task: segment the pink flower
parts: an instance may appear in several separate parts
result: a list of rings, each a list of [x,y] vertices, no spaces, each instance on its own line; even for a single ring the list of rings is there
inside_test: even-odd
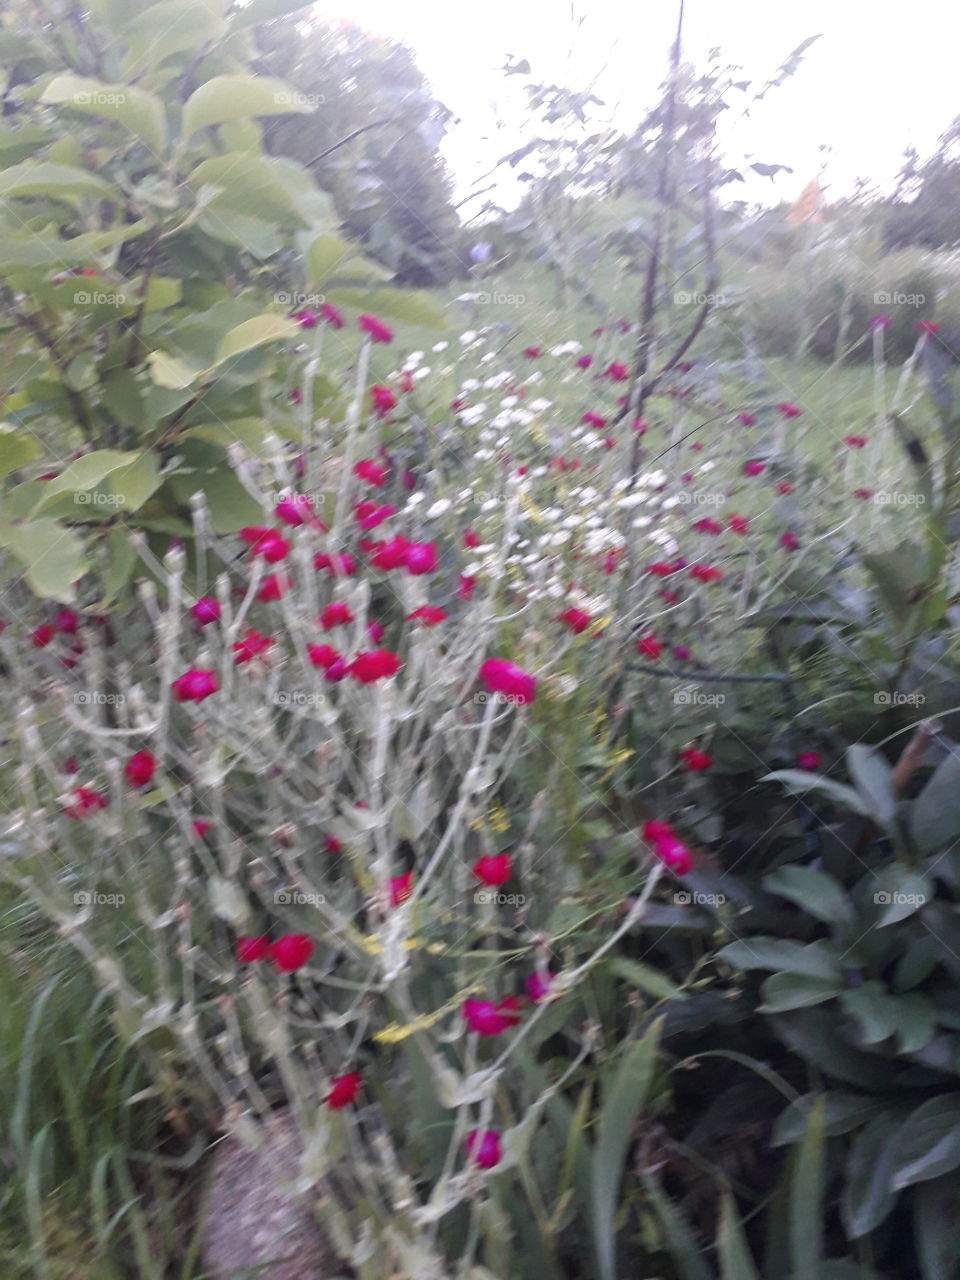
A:
[[[628,380],[629,376],[628,366],[622,363],[612,362],[607,368],[601,376],[615,382],[620,382]]]
[[[851,448],[863,449],[868,441],[865,437],[852,435],[844,438],[844,443]]]
[[[353,472],[356,477],[375,487],[382,487],[386,481],[387,469],[371,459],[366,459],[358,462],[354,465]]]
[[[541,1003],[548,998],[550,988],[553,982],[554,975],[548,972],[536,971],[529,975],[525,982],[525,989],[528,997],[533,1004]]]
[[[339,602],[331,602],[324,609],[319,619],[321,627],[325,630],[329,630],[337,626],[351,623],[355,620],[347,603]]]
[[[406,617],[406,621],[417,621],[428,627],[432,627],[447,619],[448,614],[442,609],[434,606],[425,605],[418,608]]]
[[[789,402],[784,402],[776,406],[777,410],[786,418],[795,418],[801,416],[803,411],[795,405]]]
[[[717,567],[697,564],[690,569],[690,577],[705,583],[717,582],[722,580],[723,574],[721,570]]]
[[[328,1108],[335,1110],[344,1108],[355,1101],[362,1086],[362,1075],[358,1072],[351,1072],[340,1076],[332,1078],[330,1090],[323,1099]]]
[[[480,539],[474,531],[468,528],[464,532],[462,538],[462,543],[465,548],[474,548],[480,545]]]
[[[638,638],[635,645],[638,655],[653,659],[661,657],[663,646],[653,635],[647,635]]]
[[[190,668],[172,682],[172,688],[175,700],[179,702],[193,701],[200,702],[220,689],[216,671],[208,669],[198,669]]]
[[[324,843],[324,848],[326,852],[333,854],[339,853],[343,847],[341,843],[335,836],[326,836]]]
[[[692,527],[693,531],[710,534],[716,536],[723,532],[723,526],[717,521],[709,517],[705,517],[693,523]]]
[[[292,585],[292,578],[286,574],[271,574],[264,578],[256,596],[257,600],[264,602],[276,602],[283,598]]]
[[[575,361],[576,367],[583,369],[588,369],[591,365],[593,361],[593,357],[590,355],[582,355]]]
[[[542,353],[542,348],[538,346],[524,348],[522,353],[525,357],[531,359],[538,358]]]
[[[156,769],[156,759],[150,750],[140,750],[130,757],[124,768],[125,777],[131,786],[140,787],[150,782]]]
[[[870,320],[868,326],[871,331],[883,331],[889,328],[892,323],[891,317],[884,315],[877,315]]]
[[[461,574],[459,577],[457,595],[459,599],[467,600],[471,599],[475,589],[477,581],[475,577]]]
[[[356,573],[356,559],[349,553],[339,553],[332,555],[317,553],[314,557],[314,567],[319,570],[326,569],[331,576],[336,577],[350,576]]]
[[[388,387],[380,385],[374,385],[370,390],[373,409],[379,418],[384,418],[397,404],[396,396]]]
[[[690,772],[697,772],[706,770],[712,765],[713,759],[709,754],[691,746],[680,752],[679,756],[684,768]]]
[[[293,494],[285,497],[278,502],[274,509],[274,516],[286,525],[293,527],[298,527],[310,522],[313,515],[313,505],[309,496]]]
[[[270,563],[275,563],[283,559],[289,554],[290,544],[279,531],[273,529],[248,527],[240,530],[238,536],[249,544],[251,556],[261,556]]]
[[[743,426],[750,427],[756,425],[757,420],[756,416],[750,413],[745,412],[737,415],[736,420],[738,422]]]
[[[221,609],[217,600],[211,597],[200,597],[188,611],[200,627],[219,620],[221,615]]]
[[[631,428],[634,432],[642,436],[647,432],[648,425],[642,417],[635,417],[632,421]]]
[[[393,333],[390,328],[374,316],[367,314],[361,314],[358,320],[359,328],[368,335],[373,343],[389,344],[393,339]]]
[[[399,669],[401,664],[398,655],[386,649],[377,650],[358,654],[349,667],[349,674],[354,680],[365,684],[393,676]]]
[[[500,1034],[520,1021],[519,1015],[516,1011],[519,1002],[517,997],[509,997],[498,1004],[493,1002],[473,999],[466,1000],[462,1007],[462,1015],[466,1021],[469,1030],[482,1036],[492,1036]]]
[[[412,893],[413,871],[409,871],[390,880],[390,899],[392,907],[397,907],[409,899]]]
[[[333,304],[327,303],[323,303],[319,310],[322,317],[334,330],[341,330],[344,326],[344,322],[341,314]]]
[[[233,652],[235,665],[240,665],[248,662],[256,657],[260,657],[268,651],[273,642],[273,638],[263,634],[252,628],[247,628],[242,638],[231,646]]]
[[[815,771],[821,766],[822,758],[820,752],[808,751],[799,753],[796,758],[796,767],[801,770],[808,771]]]
[[[791,494],[793,491],[793,485],[788,481],[784,480],[777,483],[776,488],[778,494],[785,496]]]
[[[467,1133],[464,1143],[464,1148],[468,1156],[477,1167],[484,1169],[494,1168],[501,1160],[501,1147],[499,1135],[496,1131],[491,1130],[481,1131],[474,1129]]]
[[[755,476],[761,474],[765,469],[765,463],[757,460],[750,460],[743,465],[743,474],[747,476]]]
[[[59,633],[68,634],[75,634],[78,628],[80,621],[79,615],[73,609],[67,608],[57,612],[54,621],[54,626]]]
[[[266,959],[270,949],[270,941],[267,935],[254,937],[241,936],[237,941],[236,948],[236,958],[240,964],[248,964]]]
[[[67,816],[77,819],[91,815],[108,806],[109,798],[89,787],[81,786],[74,790],[69,801],[64,805],[64,811]]]
[[[854,490],[852,496],[861,500],[868,500],[873,497],[874,491],[868,488],[861,487]]]
[[[431,542],[426,543],[413,543],[408,546],[403,557],[403,563],[410,575],[419,576],[435,572],[438,566],[438,556],[436,543]]]
[[[508,660],[494,658],[484,661],[479,670],[479,678],[489,692],[500,693],[520,706],[533,702],[536,693],[537,679]]]
[[[581,417],[581,423],[587,425],[591,426],[598,430],[603,429],[606,425],[607,419],[593,412],[588,411]]]
[[[293,317],[302,329],[312,329],[316,325],[318,316],[311,309],[307,308],[294,313]]]
[[[202,839],[213,827],[213,822],[207,819],[197,819],[192,822],[192,831],[198,838]]]
[[[369,621],[365,628],[365,633],[371,643],[375,645],[379,643],[385,633],[385,627],[381,624],[375,621]]]
[[[354,516],[361,529],[365,532],[374,528],[396,514],[396,509],[389,505],[366,501],[357,504],[354,510]]]
[[[590,626],[592,621],[591,615],[580,609],[572,608],[560,614],[557,620],[564,622],[573,634],[580,634]]]
[[[269,947],[269,959],[278,971],[288,973],[294,972],[306,964],[314,949],[314,942],[305,934],[284,934]]]
[[[728,524],[731,532],[738,534],[745,534],[749,532],[749,518],[733,514],[728,517]]]
[[[56,635],[56,631],[55,627],[49,624],[40,624],[31,634],[31,642],[34,648],[43,648],[50,644]]]
[[[345,678],[349,671],[348,664],[344,658],[338,656],[334,661],[327,666],[324,675],[325,680],[332,683],[339,682]]]
[[[308,659],[312,665],[327,669],[340,659],[341,655],[331,646],[327,644],[319,645],[313,644],[307,646]]]
[[[497,855],[485,855],[478,859],[472,869],[475,876],[486,886],[490,887],[499,886],[507,882],[512,877],[512,864],[509,852]]]
[[[785,549],[792,552],[798,550],[801,544],[794,532],[787,531],[780,535],[779,542]]]
[[[692,869],[693,863],[691,852],[683,843],[672,835],[654,842],[653,851],[654,856],[666,865],[668,869],[677,875],[686,875]]]
[[[939,324],[935,322],[923,320],[918,322],[914,325],[914,329],[930,336],[935,335],[939,329]]]
[[[650,844],[674,835],[671,825],[665,821],[659,820],[649,820],[644,825],[642,831],[643,839]]]

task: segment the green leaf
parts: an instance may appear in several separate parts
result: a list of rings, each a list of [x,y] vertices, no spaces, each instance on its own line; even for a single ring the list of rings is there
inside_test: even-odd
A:
[[[142,455],[138,451],[127,452],[103,449],[84,455],[70,463],[57,477],[44,483],[43,496],[33,511],[37,513],[49,506],[52,499],[60,495],[87,491],[97,488],[110,473],[128,467]]]
[[[870,816],[862,799],[854,789],[817,774],[802,770],[778,770],[763,776],[759,781],[780,781],[790,792],[802,794],[811,790],[820,791],[851,811],[864,816]]]
[[[844,992],[842,998],[844,1009],[858,1022],[864,1042],[877,1045],[896,1033],[900,1040],[901,1051],[905,1053],[917,1052],[930,1041],[936,1026],[936,1012],[932,1004],[921,995],[891,995],[881,982],[871,981]]]
[[[324,233],[312,240],[304,255],[308,286],[312,288],[322,288],[336,273],[338,268],[350,262],[357,254],[356,247],[340,235]]]
[[[782,971],[838,984],[842,976],[838,952],[835,946],[824,940],[808,944],[771,937],[757,936],[727,944],[716,955],[739,969],[768,969]]]
[[[28,584],[38,597],[51,598],[63,603],[71,603],[76,597],[75,582],[83,576],[88,567],[82,541],[76,533],[53,519],[38,519],[13,526],[0,526],[0,546],[5,546],[23,567]]]
[[[955,1280],[960,1264],[960,1202],[958,1198],[956,1180],[952,1175],[916,1185],[912,1194],[913,1238],[923,1280]]]
[[[913,914],[934,897],[933,886],[925,876],[902,864],[891,864],[877,869],[875,885],[874,902],[884,908],[877,926],[882,927],[899,922]]]
[[[102,575],[103,596],[91,609],[99,612],[107,609],[132,576],[137,562],[137,552],[128,530],[118,527],[114,527],[108,531],[104,539],[103,552],[106,562],[106,568]]]
[[[923,547],[905,542],[888,551],[863,555],[863,562],[876,583],[880,599],[891,621],[898,630],[902,630],[917,602],[917,585],[926,581],[928,567],[927,554]]]
[[[415,325],[437,329],[446,328],[446,322],[442,314],[428,297],[423,294],[392,289],[358,290],[344,288],[331,291],[328,299],[335,304],[356,308],[361,311]]]
[[[262,508],[243,487],[230,470],[225,466],[215,471],[201,472],[191,476],[172,476],[170,482],[185,503],[195,491],[203,492],[210,511],[211,528],[218,536],[233,533],[246,526],[259,524],[263,517]]]
[[[914,1111],[904,1123],[894,1141],[897,1158],[893,1186],[898,1189],[935,1178],[952,1171],[960,1165],[960,1098],[954,1093],[928,1100]]]
[[[270,224],[277,223],[284,227],[307,229],[310,225],[284,180],[286,172],[278,159],[258,156],[245,152],[229,152],[203,161],[189,174],[189,184],[198,194],[205,188],[217,188],[216,192],[206,200],[209,214],[218,218],[225,208],[247,220],[258,218]],[[271,225],[268,229],[272,232],[276,229]],[[307,173],[307,184],[312,181]]]
[[[663,1193],[654,1175],[644,1169],[642,1176],[645,1190],[666,1237],[666,1244],[681,1280],[711,1280],[711,1272],[707,1267],[699,1247],[680,1208]]]
[[[847,1160],[845,1182],[841,1200],[841,1214],[848,1237],[857,1239],[873,1231],[888,1215],[897,1200],[897,1193],[891,1184],[896,1158],[895,1134],[899,1127],[899,1118],[889,1113],[873,1117],[852,1143]]]
[[[789,1145],[799,1141],[805,1132],[809,1114],[813,1104],[819,1096],[825,1097],[824,1134],[828,1137],[847,1133],[859,1127],[876,1114],[885,1105],[874,1098],[864,1095],[835,1091],[824,1094],[807,1094],[793,1102],[779,1116],[774,1129],[773,1146]]]
[[[722,1196],[720,1218],[717,1243],[717,1250],[721,1265],[721,1280],[760,1280],[751,1255],[733,1197],[728,1191],[724,1191]]]
[[[819,1004],[839,994],[840,988],[836,981],[792,973],[776,973],[764,982],[762,990],[764,1001],[758,1008],[763,1013],[778,1013]]]
[[[40,98],[40,102],[67,106],[74,110],[118,123],[146,144],[149,149],[159,156],[165,149],[167,140],[166,119],[163,103],[159,97],[146,89],[124,84],[105,84],[97,80],[70,74],[57,75],[48,85]]]
[[[243,322],[226,333],[219,344],[215,363],[218,365],[230,358],[270,342],[292,339],[298,335],[299,327],[293,319],[273,314],[263,314]]]
[[[167,277],[153,276],[148,281],[145,298],[144,309],[146,313],[168,308],[175,305],[181,300],[182,292],[182,282],[178,279]]]
[[[635,1120],[646,1100],[653,1078],[662,1019],[657,1019],[641,1039],[629,1046],[622,1059],[599,1115],[597,1144],[594,1152],[592,1172],[592,1212],[593,1238],[600,1280],[616,1280],[616,1248],[614,1222],[623,1167]]]
[[[111,492],[119,499],[118,506],[129,511],[138,511],[161,484],[158,455],[150,451],[144,451],[135,457],[128,466],[113,471],[109,477]]]
[[[234,28],[241,28],[258,24],[280,18],[308,7],[314,0],[252,0],[249,4],[231,14],[231,23]]]
[[[15,197],[48,196],[53,199],[63,199],[81,196],[91,196],[119,201],[121,195],[113,186],[96,175],[84,169],[45,161],[26,161],[0,172],[0,197],[7,199]]]
[[[846,755],[849,772],[874,821],[883,826],[889,826],[896,813],[897,802],[892,783],[890,766],[878,752],[863,744],[854,744],[848,748]]]
[[[0,423],[0,479],[40,456],[40,446],[36,437],[27,434],[6,423]]]
[[[950,753],[937,767],[921,792],[911,803],[908,824],[911,838],[922,854],[939,852],[960,837],[960,755]]]
[[[195,0],[166,0],[151,5],[131,22],[126,33],[127,56],[123,65],[123,74],[132,81],[153,72],[171,55],[179,52],[200,50],[207,44],[222,38],[226,28],[223,18],[205,4],[197,4]]]
[[[260,457],[265,456],[264,441],[271,432],[271,425],[263,418],[248,417],[223,422],[204,424],[189,428],[181,433],[179,439],[184,440],[194,438],[218,445],[225,450],[232,444],[240,442],[252,455]]]
[[[810,1112],[806,1133],[797,1153],[791,1181],[789,1212],[790,1253],[793,1269],[793,1280],[822,1280],[821,1270],[823,1218],[822,1201],[824,1185],[824,1101],[822,1097],[817,1099]]]
[[[622,978],[646,994],[658,999],[684,1000],[689,997],[660,971],[627,957],[614,957],[607,962],[605,966],[609,971]]]
[[[843,925],[851,924],[855,916],[853,906],[838,881],[823,871],[808,866],[786,865],[764,877],[762,883],[765,890],[794,902],[815,918],[828,923]]]
[[[182,120],[182,135],[187,138],[200,129],[211,125],[242,118],[312,112],[305,96],[281,80],[245,74],[217,76],[198,87],[184,104]]]
[[[158,386],[170,390],[182,390],[190,386],[199,379],[203,371],[192,367],[180,358],[163,351],[156,350],[149,354],[146,361],[152,381]]]

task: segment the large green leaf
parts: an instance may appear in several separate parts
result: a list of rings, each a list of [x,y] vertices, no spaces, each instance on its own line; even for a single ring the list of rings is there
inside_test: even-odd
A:
[[[592,1214],[593,1236],[600,1280],[616,1280],[616,1249],[614,1221],[624,1163],[636,1118],[645,1102],[653,1079],[662,1019],[657,1019],[642,1038],[629,1047],[623,1057],[600,1112],[597,1142],[593,1157],[592,1180]]]
[[[818,1096],[823,1096],[825,1100],[824,1133],[829,1137],[849,1132],[859,1127],[876,1114],[884,1105],[875,1098],[864,1095],[837,1091],[824,1094],[807,1094],[791,1103],[779,1117],[775,1126],[772,1146],[792,1144],[800,1140],[805,1132],[809,1113]]]
[[[300,209],[298,200],[290,192],[284,180],[286,171],[277,160],[244,152],[230,152],[203,160],[189,175],[189,183],[198,194],[207,187],[206,214],[212,218],[225,209],[248,219],[254,218],[292,228],[306,228],[311,225]],[[312,181],[307,175],[307,185]]]
[[[70,74],[64,74],[55,77],[46,87],[40,99],[41,102],[67,106],[76,111],[119,123],[158,155],[164,151],[167,139],[165,111],[162,100],[152,92],[136,86],[105,84],[97,80]]]
[[[200,378],[203,370],[192,366],[180,358],[163,351],[157,350],[150,353],[147,358],[147,364],[152,381],[158,386],[170,390],[183,390],[189,387]]]
[[[877,927],[883,927],[898,923],[916,912],[935,897],[931,882],[922,874],[903,864],[890,864],[877,869],[875,882],[874,902],[884,908]]]
[[[169,480],[182,502],[187,503],[194,492],[203,492],[210,511],[211,528],[218,536],[236,532],[243,527],[260,524],[263,516],[262,508],[248,493],[229,469],[225,465],[217,470],[200,472],[194,475],[175,475]]]
[[[848,1236],[855,1239],[868,1234],[884,1220],[894,1206],[898,1193],[893,1189],[892,1178],[896,1157],[895,1134],[899,1127],[899,1118],[889,1112],[873,1117],[851,1144],[847,1160],[845,1181],[841,1202],[841,1213]]]
[[[960,1198],[957,1193],[956,1177],[949,1175],[917,1185],[912,1192],[913,1238],[923,1280],[955,1280],[960,1268]]]
[[[960,1095],[950,1094],[928,1100],[914,1111],[904,1123],[895,1140],[896,1168],[893,1179],[893,1186],[898,1189],[935,1178],[952,1171],[960,1165]]]
[[[930,779],[911,805],[908,824],[911,837],[921,853],[933,853],[944,849],[960,836],[960,755],[950,754],[938,765]]]
[[[717,1242],[717,1250],[721,1265],[721,1280],[760,1280],[750,1252],[733,1196],[726,1190],[722,1196],[720,1219]]]
[[[848,768],[857,790],[863,799],[874,821],[883,826],[889,826],[896,813],[897,802],[893,789],[890,766],[880,754],[866,745],[858,743],[849,747],[846,754]]]
[[[831,924],[848,925],[852,923],[855,915],[853,907],[839,882],[823,871],[809,866],[786,865],[765,876],[762,883],[765,890],[794,902],[815,918]]]
[[[790,1253],[793,1268],[793,1280],[822,1280],[821,1267],[822,1254],[824,1169],[825,1142],[823,1130],[824,1112],[824,1099],[818,1098],[811,1109],[806,1132],[802,1142],[797,1150],[791,1182],[789,1212]]]
[[[877,981],[869,981],[843,992],[842,1003],[845,1009],[857,1022],[864,1042],[877,1045],[895,1034],[901,1038],[901,1051],[916,1052],[929,1042],[936,1026],[936,1011],[929,1001],[919,995],[891,995],[883,984]]]
[[[82,196],[93,196],[98,198],[119,200],[121,194],[107,182],[87,170],[53,162],[30,160],[0,171],[0,197],[7,199],[16,197],[48,196],[54,200]]]
[[[209,43],[217,40],[225,33],[225,21],[208,4],[199,4],[194,0],[165,0],[151,5],[130,23],[125,36],[128,52],[123,67],[123,74],[133,81],[153,72],[171,55],[188,51],[189,57]]]
[[[779,781],[790,791],[801,794],[813,790],[821,792],[852,812],[865,816],[870,816],[868,808],[855,789],[820,775],[802,770],[780,770],[764,775],[761,781]]]
[[[841,977],[840,954],[836,947],[824,940],[808,944],[772,937],[757,936],[727,944],[717,953],[717,957],[736,967],[743,969],[768,969],[781,971],[839,984]]]
[[[147,500],[157,489],[161,483],[158,454],[150,451],[144,451],[138,455],[126,466],[113,471],[109,478],[111,493],[118,499],[117,506],[129,511],[139,510]]]
[[[217,76],[198,87],[183,106],[182,132],[185,139],[203,127],[243,118],[313,111],[306,96],[281,80],[245,74]]]
[[[758,1008],[765,1013],[778,1013],[819,1004],[834,997],[841,990],[837,980],[812,977],[801,974],[780,972],[773,975],[765,981],[762,988],[763,1002]]]
[[[0,423],[0,479],[40,456],[40,448],[38,440],[33,436],[23,431],[18,430],[6,423]]]
[[[82,541],[77,533],[52,519],[38,519],[16,525],[0,525],[0,544],[12,554],[22,567],[29,585],[37,596],[68,603],[76,598],[75,582],[81,578],[88,568]]]
[[[232,26],[239,28],[250,26],[280,18],[310,6],[314,0],[250,0],[250,3],[234,11],[231,15]]]
[[[97,488],[111,473],[128,467],[142,456],[138,451],[128,452],[104,449],[94,451],[75,460],[56,477],[44,484],[43,496],[33,511],[36,515],[51,505],[52,499],[60,495],[86,492]]]
[[[137,553],[135,545],[128,530],[117,526],[107,531],[101,549],[103,567],[100,574],[103,593],[100,600],[91,608],[96,611],[105,610],[112,604],[118,594],[132,577],[137,561]]]
[[[224,335],[219,344],[215,364],[220,364],[232,357],[268,343],[296,337],[299,331],[298,325],[294,320],[274,314],[264,314],[242,322]]]

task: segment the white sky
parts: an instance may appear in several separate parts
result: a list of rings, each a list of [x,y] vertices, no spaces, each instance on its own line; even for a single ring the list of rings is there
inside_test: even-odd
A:
[[[821,167],[821,143],[831,147],[824,179],[833,196],[849,191],[858,175],[888,189],[896,176],[904,148],[911,143],[926,155],[960,109],[957,62],[960,45],[960,4],[955,0],[929,0],[913,6],[888,0],[806,0],[797,6],[782,0],[686,0],[685,57],[704,70],[710,47],[719,45],[723,61],[743,66],[743,77],[759,84],[807,37],[822,33],[794,77],[727,130],[723,145],[732,163],[747,155],[759,161],[788,164],[796,172],[731,188],[734,197],[765,201],[795,197]],[[617,128],[630,129],[656,99],[676,21],[676,0],[491,0],[319,0],[315,8],[323,17],[345,17],[370,30],[405,41],[437,95],[461,120],[444,141],[444,152],[461,200],[502,155],[516,148],[527,136],[519,77],[506,77],[499,71],[509,54],[529,60],[534,78],[581,90],[593,84]],[[505,203],[514,203],[510,187],[503,184],[496,193]]]

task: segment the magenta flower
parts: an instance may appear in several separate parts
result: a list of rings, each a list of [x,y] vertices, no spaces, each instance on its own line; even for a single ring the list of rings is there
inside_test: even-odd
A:
[[[358,320],[359,329],[368,335],[373,343],[389,344],[393,339],[393,331],[379,319],[369,314],[362,314]]]
[[[534,676],[508,660],[494,658],[484,661],[479,670],[479,678],[489,692],[503,694],[510,700],[520,705],[524,705],[533,702],[536,692],[537,680]]]
[[[499,1134],[494,1130],[480,1131],[475,1129],[468,1132],[463,1145],[467,1154],[479,1168],[488,1169],[495,1167],[500,1161],[502,1156]]]
[[[509,997],[497,1004],[493,1002],[473,999],[466,1000],[462,1007],[462,1015],[466,1021],[470,1031],[482,1036],[491,1036],[498,1035],[515,1025],[521,1020],[516,1010],[519,1004],[518,997]]]

